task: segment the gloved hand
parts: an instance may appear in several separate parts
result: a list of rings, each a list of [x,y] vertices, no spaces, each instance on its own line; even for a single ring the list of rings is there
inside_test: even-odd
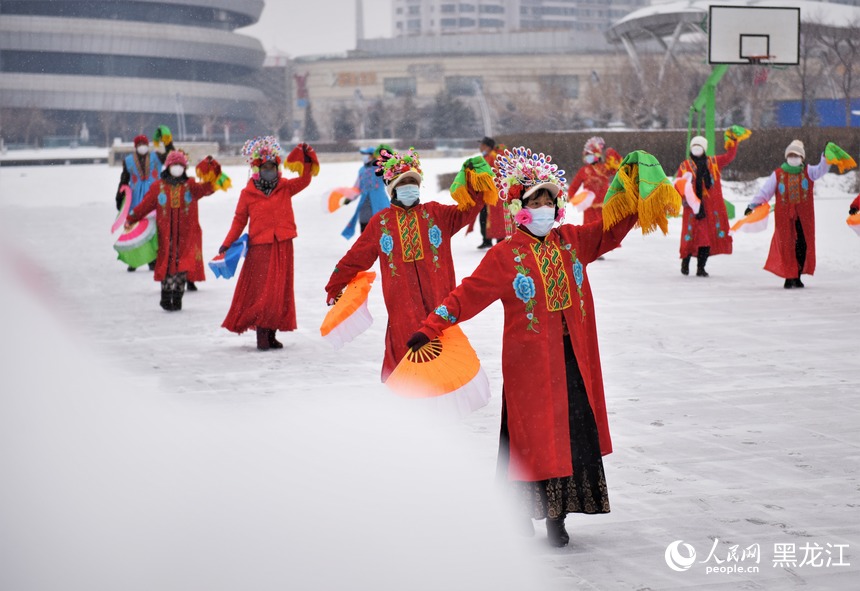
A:
[[[849,215],[853,215],[857,214],[860,209],[856,208],[857,207],[853,207],[849,209]]]
[[[406,343],[409,348],[413,351],[417,351],[431,340],[428,336],[421,332],[415,332]]]
[[[704,207],[705,206],[701,206],[698,212],[695,216],[696,219],[701,220],[706,218],[706,213]]]
[[[751,214],[753,210],[753,208],[748,206],[745,210],[744,213],[745,216],[747,216]]]
[[[328,293],[326,302],[328,306],[333,306],[338,302],[342,295],[342,291],[335,293]]]
[[[304,162],[309,163],[314,162],[315,158],[315,151],[311,146],[306,143],[302,143],[301,145],[304,155]]]
[[[199,163],[197,167],[200,168],[205,162],[208,166],[208,169],[213,173],[216,179],[220,176],[222,171],[220,163],[213,157],[209,155]]]
[[[219,247],[218,254],[222,254],[226,252],[229,248],[229,246],[225,245],[221,245],[223,246]]]

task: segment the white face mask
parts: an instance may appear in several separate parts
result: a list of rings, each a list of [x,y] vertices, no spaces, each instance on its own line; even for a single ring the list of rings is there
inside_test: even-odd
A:
[[[182,165],[177,164],[169,166],[169,170],[170,174],[174,177],[180,177],[185,171],[185,167]]]
[[[529,209],[532,218],[531,222],[525,224],[526,228],[533,234],[538,237],[546,236],[552,228],[555,222],[555,207],[551,206],[543,206],[533,209]]]
[[[787,165],[794,167],[801,166],[803,162],[801,156],[791,155],[786,158]]]
[[[365,154],[364,153],[363,158],[364,163],[369,163],[372,161],[373,155],[371,154]]]
[[[420,194],[420,187],[416,185],[401,185],[396,188],[396,197],[399,202],[405,206],[409,207],[418,202]]]
[[[695,157],[700,157],[704,154],[704,150],[700,145],[696,145],[691,147],[691,154]]]
[[[137,153],[142,156],[143,155],[147,154],[149,151],[149,146],[147,145],[138,145],[136,149]]]
[[[592,164],[596,162],[597,160],[597,156],[593,154],[586,154],[584,158],[584,161],[588,164]]]

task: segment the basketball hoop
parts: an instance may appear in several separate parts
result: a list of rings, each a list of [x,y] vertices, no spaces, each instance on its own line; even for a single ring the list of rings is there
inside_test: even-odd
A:
[[[752,55],[746,57],[750,65],[755,67],[753,69],[752,82],[753,86],[757,86],[765,84],[767,82],[769,74],[768,69],[775,56],[771,55]]]
[[[776,56],[772,55],[751,55],[745,57],[750,65],[755,65],[757,66],[762,65],[766,67],[770,64],[771,60],[775,59]]]

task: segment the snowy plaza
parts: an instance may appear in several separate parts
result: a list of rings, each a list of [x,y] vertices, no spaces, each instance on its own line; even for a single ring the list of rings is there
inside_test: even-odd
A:
[[[378,284],[369,294],[374,326],[338,352],[320,337],[328,276],[349,245],[339,234],[354,210],[347,206],[329,215],[322,205],[327,190],[353,183],[359,162],[328,164],[294,202],[298,232],[295,247],[298,331],[283,334],[284,350],[257,352],[251,332],[238,336],[221,328],[237,280],[207,278],[175,314],[158,306],[159,287],[145,267],[129,274],[113,252],[114,201],[120,170],[106,165],[0,167],[0,268],[2,272],[2,394],[0,398],[0,586],[3,590],[390,589],[770,589],[849,590],[860,581],[860,387],[857,326],[860,313],[860,238],[845,225],[855,174],[828,174],[815,188],[818,268],[803,290],[783,290],[783,280],[762,269],[773,229],[734,236],[734,254],[711,258],[708,279],[679,274],[680,219],[670,220],[669,235],[630,233],[621,247],[590,266],[613,450],[604,460],[612,513],[569,516],[570,546],[550,549],[540,521],[534,538],[518,537],[508,510],[496,497],[495,468],[500,416],[502,307],[497,303],[462,326],[489,377],[493,397],[488,405],[460,421],[437,416],[417,401],[399,399],[379,382],[386,314]],[[199,202],[205,259],[214,257],[229,228],[247,167],[227,167],[235,187]],[[483,256],[477,232],[451,241],[458,280],[470,274]],[[437,175],[458,170],[461,158],[426,159],[422,198],[453,203],[437,186]],[[751,183],[723,182],[727,198],[742,212],[763,178]]]

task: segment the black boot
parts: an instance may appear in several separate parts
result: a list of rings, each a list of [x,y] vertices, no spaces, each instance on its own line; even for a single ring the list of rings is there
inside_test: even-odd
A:
[[[546,523],[548,540],[553,547],[565,547],[569,542],[569,536],[565,528],[565,516],[561,516],[560,518],[554,519],[547,518]]]
[[[805,287],[800,278],[800,276],[797,277],[797,278],[793,280],[793,286],[796,288],[801,288]]]
[[[696,275],[699,277],[708,277],[709,275],[704,268],[709,257],[710,247],[699,247],[697,255],[697,271]]]
[[[127,272],[134,272],[136,271],[136,267],[130,266],[127,267]]]
[[[184,291],[182,290],[173,290],[173,300],[172,311],[181,311],[182,307],[182,302]]]
[[[149,270],[154,271],[156,266],[156,265],[155,261],[148,263]]]
[[[172,291],[168,290],[162,289],[161,295],[160,306],[166,311],[172,311]]]
[[[792,279],[786,279],[784,283],[784,289],[790,289],[794,287],[795,286],[794,281],[796,280]]]
[[[480,249],[484,249],[489,248],[492,246],[492,241],[488,239],[484,239],[481,244],[476,248]]]
[[[269,350],[271,346],[269,342],[269,330],[264,328],[256,328],[257,344],[257,350]]]
[[[189,291],[197,291],[198,289],[195,283],[191,281],[187,281],[186,288]]]
[[[276,329],[268,329],[268,341],[270,348],[275,349],[282,349],[284,345],[275,338]]]
[[[689,271],[691,256],[687,256],[682,259],[681,268],[681,273],[686,276],[689,275]]]

